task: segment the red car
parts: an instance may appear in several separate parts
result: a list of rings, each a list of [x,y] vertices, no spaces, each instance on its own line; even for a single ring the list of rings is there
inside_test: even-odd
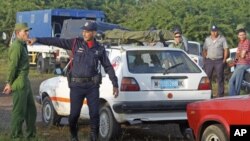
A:
[[[190,128],[186,130],[187,137],[195,139],[197,141],[229,141],[230,129],[230,125],[250,125],[250,95],[242,95],[240,96],[236,96],[219,98],[191,103],[187,105],[187,113],[188,121]]]

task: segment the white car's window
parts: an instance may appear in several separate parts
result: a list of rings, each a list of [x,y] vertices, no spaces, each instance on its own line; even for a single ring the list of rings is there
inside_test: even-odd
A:
[[[141,51],[127,51],[127,56],[128,68],[131,73],[181,73],[200,73],[201,71],[193,61],[184,53],[180,51],[143,51],[139,50]]]
[[[236,53],[237,52],[234,52],[230,53],[230,58],[235,59]]]
[[[188,43],[188,52],[189,54],[198,55],[199,56],[200,55],[199,52],[199,46],[196,44],[192,43]]]

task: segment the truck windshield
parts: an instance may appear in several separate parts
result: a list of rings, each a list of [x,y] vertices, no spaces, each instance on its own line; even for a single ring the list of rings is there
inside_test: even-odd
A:
[[[145,51],[139,50],[141,51],[135,50],[137,51],[127,51],[127,56],[128,68],[131,73],[166,73],[166,70],[168,70],[167,73],[200,73],[201,71],[197,65],[184,53],[181,51],[168,51],[164,50],[158,51],[145,50]],[[173,67],[171,66],[175,66],[176,64],[177,66]],[[182,65],[178,65],[177,64],[181,64]],[[167,69],[170,68],[172,69]]]

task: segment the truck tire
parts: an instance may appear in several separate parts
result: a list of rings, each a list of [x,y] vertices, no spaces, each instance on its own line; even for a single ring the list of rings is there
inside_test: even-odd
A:
[[[37,71],[40,73],[44,73],[48,72],[49,66],[49,60],[45,58],[42,57],[42,55],[39,55],[37,62]]]
[[[114,140],[119,137],[119,136],[121,133],[121,127],[119,123],[117,123],[116,119],[114,117],[110,108],[111,107],[105,106],[103,106],[100,110],[100,122],[99,133],[99,137],[100,141],[107,141]]]
[[[222,125],[218,124],[213,124],[215,125],[211,125],[206,128],[202,135],[202,137],[201,141],[227,141],[229,140],[225,131]]]
[[[54,108],[54,107],[49,97],[48,96],[44,98],[42,102],[42,118],[43,122],[46,127],[52,127],[53,125],[57,126],[61,124],[60,123],[62,117],[58,115]]]

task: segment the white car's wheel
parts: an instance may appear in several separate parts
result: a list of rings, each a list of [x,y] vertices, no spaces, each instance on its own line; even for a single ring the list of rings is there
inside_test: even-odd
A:
[[[118,124],[113,115],[110,108],[106,106],[105,106],[100,109],[100,122],[99,135],[99,139],[102,141],[108,141],[114,139],[119,136],[120,132],[121,134],[121,129],[120,124]]]
[[[52,103],[49,97],[45,97],[43,100],[42,105],[42,119],[46,126],[51,127],[49,126],[55,125],[59,125],[61,120],[61,117],[57,115],[56,111],[55,111]]]
[[[213,124],[215,125],[211,125],[206,128],[202,135],[202,139],[200,140],[205,141],[228,141],[228,138],[222,125],[218,124]]]

